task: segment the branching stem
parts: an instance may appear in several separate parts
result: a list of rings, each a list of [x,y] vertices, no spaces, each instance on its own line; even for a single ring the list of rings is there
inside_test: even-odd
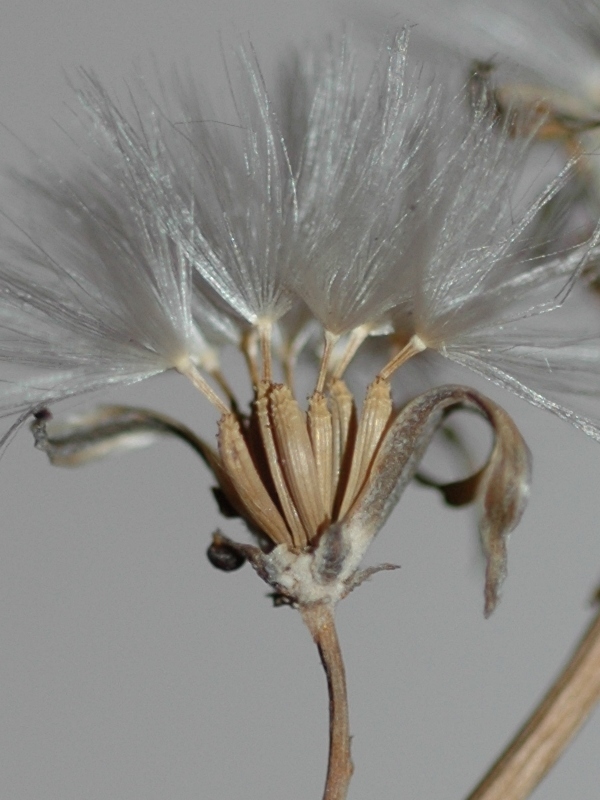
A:
[[[178,371],[192,382],[194,386],[200,390],[205,396],[221,414],[228,414],[229,408],[224,402],[216,393],[203,377],[192,362],[179,366]]]
[[[353,770],[350,749],[349,721],[345,671],[334,622],[333,609],[330,605],[320,604],[314,606],[303,608],[301,613],[317,647],[327,678],[329,698],[330,737],[329,742],[329,757],[327,777],[323,800],[345,800]]]
[[[388,380],[395,371],[403,364],[411,358],[426,349],[426,346],[419,336],[414,334],[407,343],[388,363],[380,372],[378,377],[384,380]]]
[[[528,797],[554,764],[583,724],[596,703],[600,700],[600,612],[598,612],[566,667],[520,732],[467,800],[523,800]]]
[[[272,372],[272,354],[271,350],[272,340],[272,325],[268,322],[264,322],[259,325],[258,330],[259,339],[262,362],[262,379],[268,383],[272,382],[273,377]]]
[[[346,349],[333,370],[333,379],[341,379],[346,369],[362,343],[366,339],[370,332],[371,328],[365,324],[355,329],[351,334],[347,343]]]
[[[324,389],[328,371],[330,359],[335,345],[339,337],[326,330],[325,333],[325,339],[323,352],[320,365],[319,373],[315,390],[318,393],[322,393]]]

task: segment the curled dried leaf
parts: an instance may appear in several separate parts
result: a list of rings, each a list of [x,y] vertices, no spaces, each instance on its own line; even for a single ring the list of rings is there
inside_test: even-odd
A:
[[[479,527],[482,543],[487,562],[485,588],[485,615],[490,616],[499,598],[499,589],[506,576],[506,546],[508,535],[517,525],[524,511],[528,499],[531,475],[531,458],[530,453],[514,422],[502,408],[480,396],[481,407],[494,430],[495,442],[488,462],[475,478],[475,498],[481,507]]]
[[[445,386],[428,391],[407,404],[398,414],[390,426],[377,453],[365,487],[343,521],[348,536],[372,538],[383,525],[407,485],[414,476],[421,460],[435,432],[443,421],[449,409],[468,408],[479,412],[489,423],[494,431],[495,441],[488,461],[480,471],[464,480],[444,488],[447,495],[456,504],[477,501],[480,507],[480,534],[487,562],[485,589],[485,615],[489,616],[497,604],[500,587],[506,575],[506,542],[508,535],[519,522],[528,499],[531,463],[529,451],[515,424],[506,412],[489,399],[472,389],[459,386]]]
[[[165,436],[174,436],[186,442],[209,464],[213,450],[185,426],[167,416],[144,409],[122,406],[101,406],[85,414],[71,416],[63,420],[54,420],[47,410],[37,413],[30,427],[34,436],[35,447],[45,452],[53,465],[64,467],[77,467],[106,457],[116,453],[148,446]]]

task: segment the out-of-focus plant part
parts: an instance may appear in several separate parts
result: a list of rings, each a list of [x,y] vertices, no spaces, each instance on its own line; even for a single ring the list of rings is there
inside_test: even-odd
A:
[[[465,71],[471,101],[489,103],[491,111],[514,126],[514,131],[520,135],[534,135],[538,140],[558,143],[566,157],[575,159],[579,190],[578,195],[572,186],[563,206],[581,202],[589,206],[592,219],[596,219],[600,206],[600,171],[596,154],[600,145],[600,7],[598,0],[510,0],[504,3],[493,0],[426,0],[416,4],[400,0],[389,7],[414,22],[417,35],[430,43],[430,52],[440,64],[440,52],[456,63],[458,54],[471,60]]]
[[[525,800],[549,771],[586,720],[593,708],[600,699],[600,613],[597,613],[565,667],[527,722],[467,800]]]

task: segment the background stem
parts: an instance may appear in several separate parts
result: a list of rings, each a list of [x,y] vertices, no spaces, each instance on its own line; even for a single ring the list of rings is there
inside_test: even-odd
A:
[[[468,800],[521,800],[527,798],[557,760],[582,725],[600,697],[600,611],[583,637],[566,667],[529,720],[473,793],[469,795]]]
[[[302,616],[317,646],[327,679],[329,698],[329,713],[330,727],[328,771],[323,800],[345,800],[353,770],[350,749],[349,721],[346,682],[344,665],[334,622],[333,609],[330,605],[319,604],[301,609]]]

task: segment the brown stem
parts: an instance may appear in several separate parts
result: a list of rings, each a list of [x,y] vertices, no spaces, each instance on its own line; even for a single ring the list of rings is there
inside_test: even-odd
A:
[[[530,794],[554,764],[582,725],[600,697],[600,611],[585,634],[566,667],[529,720],[467,800],[522,800]]]
[[[333,608],[325,603],[303,608],[301,613],[317,647],[327,678],[329,698],[330,737],[328,771],[323,800],[345,800],[353,770],[350,749],[349,718],[344,664],[334,623]]]

